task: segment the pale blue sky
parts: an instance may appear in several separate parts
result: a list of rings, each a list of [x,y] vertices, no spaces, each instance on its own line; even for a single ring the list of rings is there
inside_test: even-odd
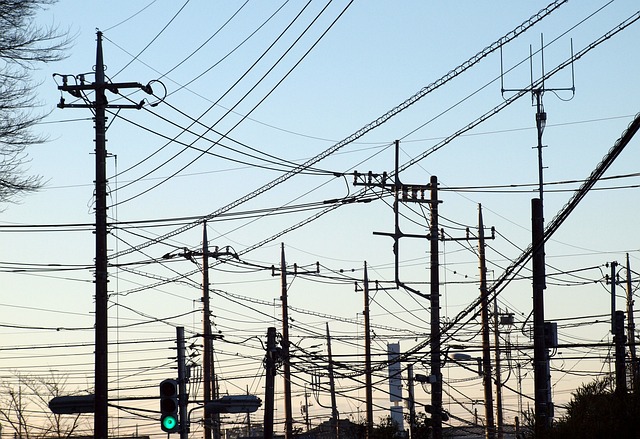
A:
[[[93,126],[88,109],[54,109],[60,97],[51,75],[90,72],[95,62],[95,29],[103,30],[106,73],[115,82],[148,82],[160,78],[170,96],[149,111],[124,110],[109,118],[108,151],[116,156],[108,164],[114,221],[141,221],[206,215],[247,194],[282,174],[206,155],[156,189],[137,196],[179,170],[199,153],[191,148],[154,172],[155,168],[184,148],[157,135],[172,137],[215,103],[219,104],[201,118],[203,124],[225,133],[250,113],[229,135],[236,141],[282,159],[302,163],[365,126],[485,48],[547,5],[545,1],[494,2],[355,1],[311,52],[257,108],[253,109],[301,58],[348,3],[335,0],[283,60],[245,100],[238,103],[321,10],[325,2],[312,2],[281,40],[234,89],[226,93],[304,6],[303,2],[206,2],[109,2],[63,1],[42,14],[42,23],[56,22],[78,36],[68,59],[36,72],[39,97],[51,114],[40,128],[52,141],[30,150],[31,170],[48,180],[47,189],[5,209],[0,224],[72,224],[93,222]],[[543,95],[549,122],[544,134],[545,181],[554,182],[586,179],[638,111],[637,60],[632,54],[640,37],[637,22],[575,62],[575,98],[568,91]],[[331,172],[392,171],[394,139],[402,139],[402,164],[500,104],[500,54],[494,53],[470,70],[314,167]],[[401,174],[404,183],[425,183],[435,174],[445,188],[537,183],[535,112],[528,95]],[[303,265],[320,261],[327,276],[340,269],[359,279],[366,259],[371,280],[389,281],[393,278],[391,240],[372,232],[392,232],[393,218],[388,199],[347,205],[242,257],[244,261],[266,267],[279,262],[279,243],[285,242],[288,262]],[[630,254],[632,269],[638,270],[637,187],[591,192],[547,246],[548,273],[596,267]],[[0,311],[0,322],[25,326],[89,327],[93,324],[91,272],[85,270],[44,274],[1,273],[5,294]],[[484,207],[484,223],[500,232],[486,252],[494,278],[529,244],[530,203],[535,187],[528,191],[505,193],[441,191],[441,225],[453,236],[460,236],[465,226],[476,229],[478,203]],[[194,285],[170,284],[154,289],[134,290],[197,268],[187,261],[164,267],[156,264],[131,267],[137,272],[112,272],[113,309],[114,326],[194,312],[174,321],[192,334],[200,326],[198,276],[190,276]],[[632,0],[616,0],[582,24],[570,30],[608,2],[572,0],[503,49],[506,70],[528,58],[530,45],[539,49],[541,33],[549,44],[544,53],[546,72],[570,56],[570,38],[577,53],[637,11]],[[212,270],[212,287],[272,305],[216,298],[212,305],[218,329],[233,343],[250,336],[264,337],[268,325],[278,326],[279,279],[268,272],[222,266]],[[90,230],[50,232],[3,230],[0,261],[21,263],[92,265],[94,249]],[[579,272],[580,278],[562,276],[548,282],[546,315],[550,320],[596,315],[605,322],[610,299],[603,285],[565,286],[569,281],[598,281],[606,267]],[[302,174],[231,211],[235,213],[336,199],[356,192],[350,178]],[[475,244],[447,243],[442,246],[443,318],[452,318],[478,295]],[[350,319],[361,319],[362,297],[349,282],[320,283],[297,278],[291,282],[289,304],[299,309]],[[246,215],[208,224],[210,245],[231,246],[239,252],[314,214],[313,210],[255,219]],[[378,294],[371,312],[378,325],[428,333],[428,304],[399,291]],[[410,282],[428,282],[427,243],[407,238],[401,242],[402,278]],[[93,339],[91,331],[58,332],[2,328],[13,346]],[[167,241],[117,259],[119,263],[148,261],[179,247],[197,248],[201,242],[200,226]],[[502,309],[510,308],[522,325],[532,306],[529,280],[516,281],[500,295]],[[135,230],[119,230],[109,246],[114,253],[178,228],[165,222],[160,228],[148,223]],[[298,312],[292,332],[302,347],[320,343],[326,318]],[[218,347],[221,375],[260,375],[260,360],[237,362],[225,354],[240,348],[224,343]],[[121,359],[144,358],[156,368],[142,379],[148,385],[174,373],[167,364],[165,344],[149,355],[121,352]],[[607,340],[609,327],[606,323],[561,328],[561,342]],[[121,340],[171,338],[176,331],[169,325],[149,324],[113,332]],[[548,222],[570,197],[578,183],[548,186],[544,214]],[[637,174],[640,160],[636,138],[605,175]],[[554,372],[556,399],[562,402],[583,378]],[[595,373],[603,369],[602,361],[572,361],[588,351],[564,352],[567,368]],[[530,80],[528,61],[503,77],[506,88],[526,88]],[[81,388],[90,387],[91,349],[84,349],[73,381]],[[401,228],[408,233],[425,233],[425,217],[412,205]],[[226,392],[261,391],[260,380],[237,379],[222,384]],[[362,353],[362,339],[339,342],[333,349],[345,354]],[[547,82],[547,88],[571,87],[571,71],[566,69]],[[331,321],[339,336],[362,336],[352,324]],[[130,375],[141,364],[112,364],[113,377]],[[601,183],[598,188],[638,185],[638,176]],[[466,396],[481,396],[479,380],[458,384]],[[230,53],[282,4],[282,10],[242,46]],[[343,398],[340,411],[356,416],[360,403]],[[254,163],[252,159],[215,146],[213,153]],[[204,150],[219,137],[211,132],[193,145]],[[254,359],[262,354],[255,338],[245,352]],[[505,397],[511,420],[518,401],[511,393]],[[49,364],[64,372],[67,358],[52,357]],[[400,339],[401,348],[410,350],[418,339]],[[470,374],[450,368],[451,382]],[[534,75],[541,73],[541,57],[533,57]],[[143,434],[159,434],[157,426],[150,421]],[[24,358],[26,370],[43,359]],[[451,411],[463,417],[468,414],[452,402]],[[181,135],[180,142],[192,143],[194,135]],[[186,58],[218,30],[203,49]],[[384,407],[384,393],[377,391],[376,400]],[[15,365],[2,364],[3,376]],[[524,391],[531,393],[531,379],[526,380]],[[316,415],[329,413],[315,405]],[[529,343],[521,332],[517,342]]]

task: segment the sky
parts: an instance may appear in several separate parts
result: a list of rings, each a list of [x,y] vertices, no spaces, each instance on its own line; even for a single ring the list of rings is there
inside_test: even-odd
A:
[[[288,294],[291,340],[294,345],[294,417],[298,424],[305,393],[312,395],[311,419],[316,424],[329,416],[326,369],[326,326],[329,322],[333,352],[343,363],[338,402],[341,417],[357,420],[363,416],[363,268],[366,262],[372,290],[370,307],[376,365],[386,360],[386,343],[398,343],[406,353],[429,338],[429,302],[394,285],[392,239],[373,232],[393,232],[392,196],[371,187],[364,196],[353,184],[353,172],[393,172],[395,139],[400,141],[400,164],[413,163],[399,174],[404,184],[425,184],[435,175],[439,183],[439,223],[449,238],[476,237],[480,204],[485,226],[497,230],[486,250],[489,280],[497,279],[531,242],[531,199],[537,196],[538,166],[535,108],[529,92],[498,112],[494,111],[537,79],[639,12],[633,0],[568,1],[521,35],[383,122],[376,122],[547,7],[547,2],[314,1],[142,2],[111,1],[108,6],[70,0],[53,5],[39,14],[37,24],[58,26],[75,37],[68,58],[33,72],[38,98],[47,117],[35,128],[50,140],[29,149],[29,171],[47,181],[42,191],[5,206],[0,218],[2,298],[0,302],[0,330],[5,341],[0,365],[3,380],[13,381],[16,370],[33,375],[55,373],[66,377],[69,392],[90,392],[93,385],[94,259],[94,131],[90,109],[56,108],[60,99],[75,100],[58,90],[62,75],[84,75],[91,83],[96,49],[96,29],[102,31],[107,80],[151,84],[155,96],[124,90],[107,96],[112,105],[146,101],[142,109],[111,110],[107,120],[110,236],[110,398],[156,395],[159,381],[175,376],[175,326],[184,326],[196,366],[201,352],[201,264],[179,255],[201,250],[204,218],[210,247],[239,254],[237,261],[210,259],[211,305],[215,330],[223,339],[215,342],[215,366],[222,394],[264,393],[263,346],[270,325],[282,330],[279,271],[281,245],[285,248],[288,271]],[[610,288],[605,279],[612,261],[620,262],[619,277],[625,281],[627,253],[636,290],[640,257],[637,228],[639,140],[634,139],[548,242],[545,318],[558,323],[560,344],[610,343]],[[542,100],[547,116],[543,147],[545,221],[549,222],[606,155],[638,111],[637,60],[630,54],[640,36],[637,21],[546,80]],[[516,325],[502,328],[502,342],[513,345],[502,360],[506,422],[533,403],[512,390],[533,396],[531,361],[531,274],[529,265],[497,296],[500,313],[513,313]],[[441,318],[447,324],[479,296],[477,240],[440,242]],[[560,409],[576,387],[613,370],[608,347],[561,348],[552,352],[553,400]],[[482,390],[473,359],[466,367],[445,362],[445,408],[460,418],[471,420],[474,407],[482,414]],[[400,239],[400,278],[422,292],[429,290],[429,242],[409,237]],[[155,401],[134,401],[132,413],[112,409],[112,425],[122,433],[161,434],[157,421],[137,409],[157,410]],[[479,320],[471,317],[442,346],[480,356]],[[427,234],[429,217],[427,205],[401,205],[401,230],[408,234]],[[375,419],[389,412],[384,368],[374,379]],[[289,178],[288,172],[342,142],[345,146]],[[412,355],[415,373],[427,373],[428,348]],[[277,379],[276,429],[282,429],[282,378]],[[356,195],[370,202],[343,203],[314,220],[307,220],[338,201]],[[429,403],[429,388],[415,391],[418,402]],[[626,309],[623,286],[618,287],[617,309]],[[351,142],[343,142],[373,123],[375,127]],[[201,393],[193,378],[192,395]]]

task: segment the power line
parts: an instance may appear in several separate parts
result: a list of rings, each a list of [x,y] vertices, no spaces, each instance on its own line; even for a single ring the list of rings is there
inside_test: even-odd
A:
[[[361,137],[372,129],[376,128],[415,103],[434,90],[440,87],[478,63],[491,53],[499,49],[503,45],[516,38],[567,1],[559,0],[547,7],[491,45],[445,75],[439,80],[425,87],[417,93],[402,103],[348,137],[291,171],[224,207],[208,215],[200,221],[182,227],[164,235],[157,240],[145,242],[129,249],[118,252],[111,257],[116,258],[134,252],[151,245],[161,240],[167,239],[199,225],[205,220],[209,220],[238,206],[252,199],[276,186],[318,162]]]

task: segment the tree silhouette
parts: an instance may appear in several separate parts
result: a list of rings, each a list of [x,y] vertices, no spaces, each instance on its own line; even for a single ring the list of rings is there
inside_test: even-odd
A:
[[[14,437],[22,439],[37,439],[44,438],[67,439],[80,430],[84,433],[90,431],[90,418],[79,414],[71,415],[58,415],[51,412],[48,407],[48,403],[52,398],[65,394],[66,377],[58,375],[52,372],[48,376],[38,377],[25,375],[16,371],[14,378],[0,383],[0,420],[3,426],[11,430]]]
[[[607,377],[602,379],[597,379],[580,387],[572,394],[572,398],[566,408],[566,414],[555,423],[550,433],[550,438],[561,438],[566,439],[579,438],[583,439],[598,438],[624,438],[629,439],[640,438],[640,397],[630,393],[614,392],[613,387],[613,377]]]
[[[34,24],[37,13],[57,0],[0,0],[0,202],[15,202],[22,194],[38,190],[43,184],[40,176],[27,175],[25,168],[27,162],[26,147],[44,142],[46,138],[33,132],[32,127],[47,115],[35,112],[39,106],[32,77],[33,71],[40,65],[63,59],[71,41],[68,33],[56,27],[40,27]]]

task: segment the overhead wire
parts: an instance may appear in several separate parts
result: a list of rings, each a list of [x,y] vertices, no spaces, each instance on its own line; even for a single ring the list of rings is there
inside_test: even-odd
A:
[[[333,20],[329,26],[295,64],[292,68],[288,70],[285,74],[256,105],[255,104],[247,114],[247,116],[257,109],[275,90],[291,73],[306,57],[315,47],[335,24],[346,11],[353,2],[353,0],[351,0],[338,16]],[[168,178],[137,195],[129,198],[123,202],[129,201],[156,188],[174,176],[181,172],[200,158],[204,154],[202,153],[182,167]],[[225,135],[229,133],[242,123],[245,120],[246,116],[243,116],[243,118],[231,127],[225,134]],[[332,0],[330,0],[325,7],[316,17],[306,30],[310,28],[323,12]],[[244,95],[246,96],[255,89],[257,85]],[[215,144],[209,147],[206,151],[207,151],[215,146]],[[264,77],[273,69],[271,69],[262,77]],[[300,39],[299,37],[296,42]]]
[[[454,69],[437,81],[427,86],[411,97],[385,114],[348,137],[301,165],[296,169],[276,179],[228,205],[208,215],[203,221],[217,216],[261,194],[282,183],[308,167],[314,165],[326,157],[336,152],[343,147],[361,137],[372,129],[376,128],[415,103],[428,94],[475,65],[491,53],[497,50],[503,45],[516,38],[555,10],[567,0],[554,2],[550,5],[509,33],[471,58],[466,62]],[[148,241],[131,248],[120,252],[112,257],[122,256],[136,251],[147,246],[152,245],[158,241]],[[174,236],[202,223],[198,221],[189,225],[184,226],[164,235],[161,239],[165,239]]]
[[[147,9],[155,3],[158,1],[156,0],[152,0],[152,1],[142,8],[135,13],[131,15],[125,19],[111,26],[104,30],[104,32],[107,32],[127,22],[135,17]]]
[[[172,17],[162,28],[151,40],[144,48],[140,50],[140,52],[136,55],[123,67],[117,72],[113,76],[114,78],[124,71],[128,67],[154,43],[171,24],[178,16],[184,9],[191,0],[186,0],[184,3]]]
[[[212,104],[198,118],[193,120],[187,129],[191,128],[194,124],[207,114],[219,102],[228,94],[241,82],[258,63],[277,43],[300,17],[311,1],[308,1],[296,16],[280,34],[245,72],[245,73],[238,78],[235,83]],[[234,105],[231,109],[227,110],[225,114],[221,117],[211,127],[215,126],[223,119],[253,91],[284,58],[289,52],[300,40],[303,35],[308,31],[315,21],[315,19],[311,24],[307,26],[303,32],[276,61],[267,71],[267,73],[263,74],[260,78]],[[221,135],[221,139],[228,134],[243,121],[245,117],[255,110],[260,103],[275,90],[275,88],[288,76],[288,72],[271,90],[253,109],[230,129],[225,133]],[[183,167],[172,175],[163,180],[152,188],[142,193],[145,193],[165,182],[176,175],[203,155],[204,151],[200,154],[187,165]],[[175,154],[161,165],[143,175],[145,177],[166,164],[187,150],[189,148],[183,148],[181,151]],[[205,134],[199,134],[195,140],[191,142],[192,145]],[[218,143],[214,141],[211,146],[204,150],[208,151]],[[173,138],[175,139],[183,133],[180,133]],[[294,66],[294,69],[304,57]],[[321,13],[326,10],[327,4]],[[316,15],[316,20],[320,16]],[[130,200],[125,200],[125,202]]]

